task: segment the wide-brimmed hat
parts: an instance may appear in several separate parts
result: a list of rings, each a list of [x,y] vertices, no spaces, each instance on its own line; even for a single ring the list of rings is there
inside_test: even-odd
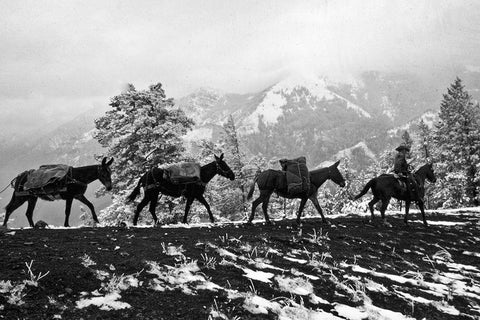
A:
[[[399,146],[394,150],[401,152],[400,151],[406,150],[405,151],[409,152],[410,150],[410,149],[407,145],[403,144]]]

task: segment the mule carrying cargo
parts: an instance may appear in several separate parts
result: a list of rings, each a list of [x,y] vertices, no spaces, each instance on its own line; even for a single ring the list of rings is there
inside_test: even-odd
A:
[[[287,191],[289,195],[295,195],[308,194],[310,187],[310,180],[308,168],[306,164],[306,157],[300,157],[295,159],[283,159],[279,160],[282,170],[286,172],[287,187]]]
[[[193,162],[181,162],[183,163],[174,164],[164,168],[164,178],[171,181],[172,183],[176,184],[189,183],[193,183],[200,182],[200,164]]]

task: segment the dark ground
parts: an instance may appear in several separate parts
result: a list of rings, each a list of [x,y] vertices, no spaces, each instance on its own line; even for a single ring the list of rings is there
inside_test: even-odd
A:
[[[338,316],[333,307],[336,302],[358,308],[368,301],[378,307],[402,313],[406,317],[433,319],[480,319],[480,291],[469,296],[453,290],[448,296],[432,295],[410,284],[402,285],[389,279],[362,274],[352,270],[352,265],[394,275],[416,274],[425,281],[434,282],[434,275],[452,271],[440,260],[434,258],[443,248],[447,253],[446,259],[458,264],[480,268],[480,256],[464,254],[466,252],[480,253],[480,231],[476,214],[467,213],[454,215],[430,214],[429,221],[452,221],[466,224],[451,226],[433,225],[426,230],[417,220],[407,228],[400,217],[388,217],[392,227],[384,227],[378,219],[373,225],[365,223],[364,217],[344,217],[331,220],[333,226],[326,226],[316,219],[306,220],[300,229],[291,220],[279,222],[272,226],[258,224],[251,226],[229,224],[205,227],[179,228],[104,228],[3,230],[0,234],[0,282],[9,280],[16,285],[29,278],[25,263],[33,260],[32,271],[34,275],[49,273],[38,281],[38,286],[25,285],[23,303],[18,306],[7,301],[10,293],[0,288],[0,319],[208,319],[211,311],[217,311],[217,318],[232,319],[277,319],[278,315],[271,311],[267,314],[253,314],[243,308],[244,298],[228,298],[226,289],[234,289],[239,292],[255,294],[269,300],[301,305],[310,310],[324,311]],[[255,269],[253,262],[261,260],[284,270],[261,270],[291,277],[298,277],[296,270],[319,278],[309,280],[313,286],[315,295],[327,300],[328,304],[315,304],[299,295],[281,291],[276,284],[247,279],[242,270],[228,263],[223,263],[218,246],[244,259],[234,260],[235,264]],[[149,285],[156,276],[150,273],[147,261],[155,261],[161,266],[178,266],[188,260],[197,260],[201,275],[225,289],[216,291],[193,289],[194,294],[187,294],[177,287],[164,291],[153,291]],[[142,283],[121,291],[121,301],[130,304],[132,308],[104,311],[93,305],[79,310],[76,306],[79,299],[92,297],[94,290],[104,295],[109,276],[134,275]],[[395,294],[397,290],[454,307],[460,314],[455,316],[442,311],[432,304],[416,303]],[[478,272],[464,269],[456,273],[468,279],[467,284],[474,292],[480,289]],[[387,288],[388,292],[377,292],[357,285],[371,279]],[[184,257],[166,252],[169,245],[182,246]],[[96,265],[83,266],[82,259],[86,254]],[[310,262],[302,263],[285,259],[287,255]],[[98,269],[108,272],[106,279],[99,280]],[[347,279],[352,275],[360,279],[357,283]]]

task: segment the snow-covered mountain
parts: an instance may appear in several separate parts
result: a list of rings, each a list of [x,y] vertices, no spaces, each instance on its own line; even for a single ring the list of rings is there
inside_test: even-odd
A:
[[[376,153],[383,151],[388,130],[402,126],[421,115],[427,110],[439,105],[440,96],[425,93],[425,86],[418,79],[410,75],[392,75],[373,72],[364,74],[352,83],[339,83],[311,74],[294,74],[259,92],[244,95],[228,94],[212,89],[201,89],[177,101],[176,104],[195,120],[196,128],[187,136],[188,140],[203,139],[217,139],[222,132],[222,125],[231,114],[234,118],[236,125],[245,145],[252,154],[261,154],[267,157],[293,157],[304,154],[315,165],[334,156],[350,150],[358,149],[358,144],[362,142],[369,151],[365,153],[364,163]]]

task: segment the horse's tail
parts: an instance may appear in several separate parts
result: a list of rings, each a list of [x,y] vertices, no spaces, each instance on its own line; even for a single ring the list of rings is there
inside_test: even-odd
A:
[[[252,184],[249,191],[247,196],[247,200],[250,200],[252,198],[255,188],[256,183],[260,172],[257,172],[255,176]]]
[[[136,186],[131,193],[127,198],[126,202],[129,203],[129,202],[133,202],[140,193],[140,191],[142,184],[142,178],[140,178]]]
[[[360,193],[353,198],[353,200],[357,200],[367,193],[368,192],[370,188],[374,188],[376,184],[376,179],[374,178],[375,179],[371,179],[365,186]]]

